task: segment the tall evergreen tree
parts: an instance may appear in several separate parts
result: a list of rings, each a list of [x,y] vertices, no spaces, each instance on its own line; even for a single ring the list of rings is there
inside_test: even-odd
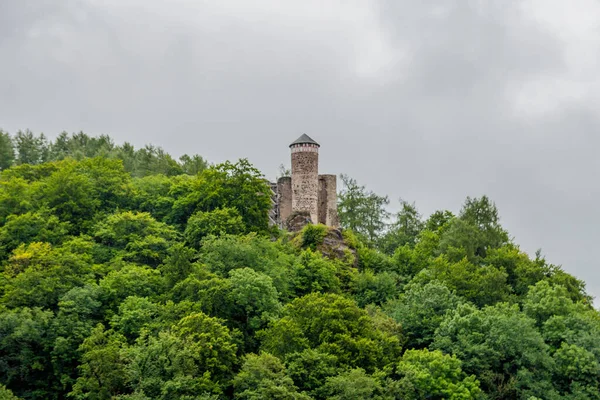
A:
[[[14,145],[12,139],[8,133],[0,130],[0,171],[8,168],[13,165],[15,157],[14,149]]]

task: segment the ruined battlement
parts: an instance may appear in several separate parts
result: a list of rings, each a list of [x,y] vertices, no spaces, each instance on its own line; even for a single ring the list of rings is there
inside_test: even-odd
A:
[[[319,144],[307,135],[304,134],[289,146],[291,150],[291,177],[280,177],[276,183],[271,184],[273,192],[273,216],[272,221],[282,228],[288,228],[288,219],[295,215],[302,215],[310,218],[311,223],[321,223],[331,227],[337,228],[339,224],[337,213],[337,183],[336,175],[319,175],[318,166]]]

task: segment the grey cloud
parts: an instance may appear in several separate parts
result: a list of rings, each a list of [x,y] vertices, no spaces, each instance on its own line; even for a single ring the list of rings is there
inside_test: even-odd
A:
[[[600,191],[597,156],[599,120],[591,90],[585,90],[587,81],[574,73],[569,43],[558,25],[549,25],[533,14],[540,3],[532,1],[403,0],[331,2],[224,1],[64,1],[7,0],[0,5],[0,126],[12,132],[25,127],[52,135],[64,130],[111,134],[119,141],[156,144],[175,154],[198,152],[212,161],[247,157],[269,176],[274,175],[280,163],[289,161],[287,144],[304,131],[321,143],[321,171],[349,174],[379,193],[416,202],[424,215],[442,207],[457,211],[465,197],[487,194],[498,204],[505,225],[528,253],[542,247],[549,260],[586,281],[591,294],[600,295],[600,271],[595,267],[594,248],[600,211],[594,205]],[[556,82],[581,94],[569,97]],[[590,50],[600,45],[589,39]]]

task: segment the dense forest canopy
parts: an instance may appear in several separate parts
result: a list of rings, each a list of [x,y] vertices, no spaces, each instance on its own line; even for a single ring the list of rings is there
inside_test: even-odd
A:
[[[210,166],[201,156],[183,156],[177,161],[156,146],[137,149],[128,144],[115,145],[110,137],[60,134],[54,141],[27,131],[0,135],[0,398],[18,399],[410,399],[600,399],[600,314],[594,308],[582,282],[546,260],[539,252],[533,259],[520,249],[500,223],[498,210],[488,197],[468,198],[458,214],[443,209],[424,219],[414,204],[404,202],[393,216],[387,209],[388,198],[372,192],[345,175],[338,201],[343,240],[336,242],[337,233],[322,225],[309,225],[295,235],[269,226],[270,190],[261,173],[245,160]]]

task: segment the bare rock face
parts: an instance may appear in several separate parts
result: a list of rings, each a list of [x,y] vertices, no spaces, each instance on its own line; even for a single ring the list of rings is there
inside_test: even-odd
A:
[[[356,249],[350,247],[345,240],[340,229],[330,228],[322,243],[316,247],[325,257],[332,259],[348,260],[349,256],[353,259],[353,263],[356,268],[357,264],[357,260]]]
[[[313,223],[311,219],[310,212],[306,211],[295,211],[287,218],[285,226],[289,232],[298,232],[302,230],[307,224]]]

